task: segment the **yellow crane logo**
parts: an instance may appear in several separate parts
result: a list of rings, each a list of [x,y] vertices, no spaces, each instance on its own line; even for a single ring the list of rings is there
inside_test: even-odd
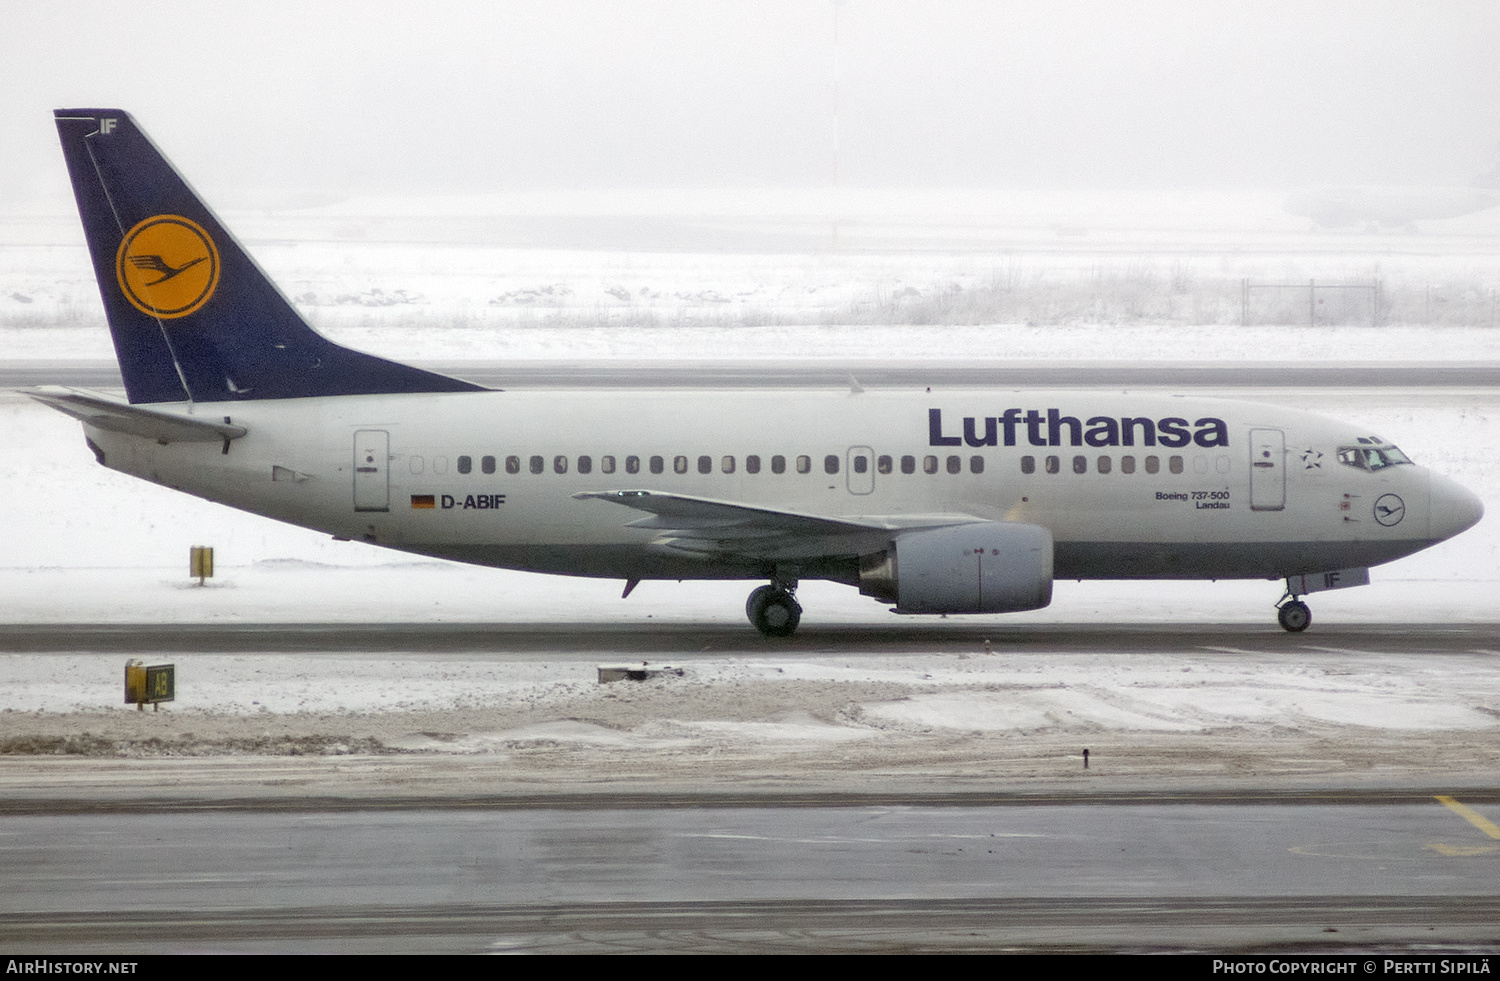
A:
[[[116,267],[117,279],[124,296],[137,309],[153,317],[168,319],[186,316],[200,309],[214,293],[220,275],[220,258],[212,239],[198,223],[178,215],[157,215],[139,222],[123,237],[117,255]]]

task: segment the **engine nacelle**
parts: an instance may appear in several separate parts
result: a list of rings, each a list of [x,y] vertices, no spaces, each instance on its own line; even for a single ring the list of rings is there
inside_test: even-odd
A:
[[[885,551],[861,558],[860,593],[894,604],[898,613],[996,613],[1039,609],[1050,604],[1053,572],[1053,542],[1049,530],[1037,525],[1007,522],[986,522],[901,533]]]

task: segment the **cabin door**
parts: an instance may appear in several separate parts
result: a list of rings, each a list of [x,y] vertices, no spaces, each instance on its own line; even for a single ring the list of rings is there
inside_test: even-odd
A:
[[[1250,508],[1258,511],[1281,510],[1285,504],[1285,448],[1284,433],[1278,429],[1251,429],[1250,434]]]
[[[353,452],[353,490],[355,511],[389,511],[389,433],[383,430],[360,430],[355,433]]]

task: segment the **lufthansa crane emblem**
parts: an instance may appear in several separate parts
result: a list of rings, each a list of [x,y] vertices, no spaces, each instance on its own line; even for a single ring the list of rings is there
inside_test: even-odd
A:
[[[1405,508],[1403,500],[1397,494],[1389,493],[1378,498],[1374,505],[1374,517],[1379,524],[1389,527],[1397,525],[1404,518]]]
[[[124,296],[137,309],[151,316],[168,319],[186,316],[200,309],[214,293],[220,275],[220,258],[212,239],[202,227],[189,219],[176,215],[157,215],[139,222],[123,237],[117,255],[116,267],[117,279]]]

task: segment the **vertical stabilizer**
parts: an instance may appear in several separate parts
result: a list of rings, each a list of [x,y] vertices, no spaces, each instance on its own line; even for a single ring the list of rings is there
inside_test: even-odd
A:
[[[344,348],[317,334],[301,317],[127,113],[113,109],[56,110],[56,122],[130,403],[207,402],[362,394],[477,391],[481,386]]]

